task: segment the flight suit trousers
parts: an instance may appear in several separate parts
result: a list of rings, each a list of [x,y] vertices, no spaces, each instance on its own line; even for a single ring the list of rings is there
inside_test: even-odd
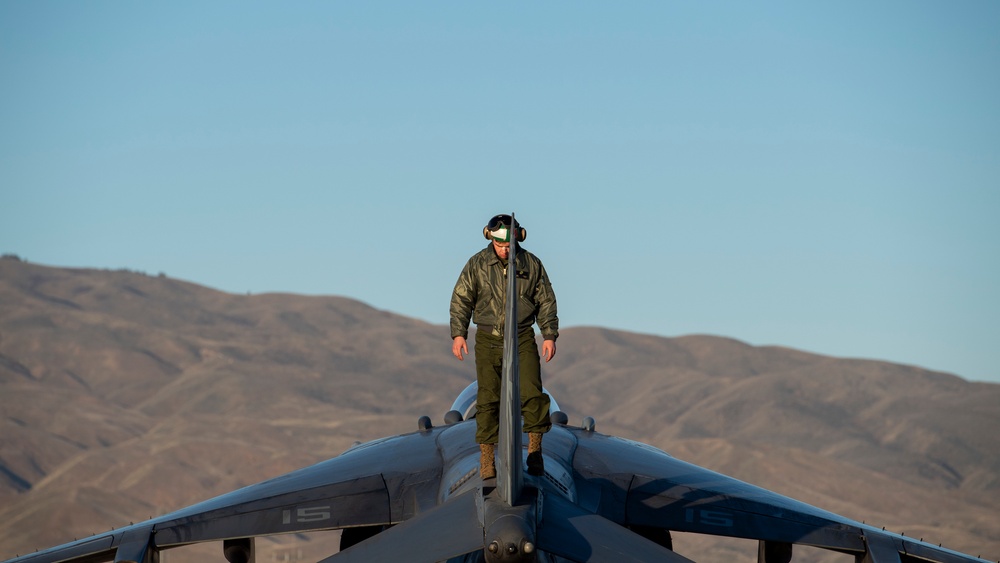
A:
[[[474,347],[478,386],[476,419],[477,425],[476,442],[482,444],[494,444],[498,443],[499,417],[503,352],[503,338],[477,330]],[[544,433],[549,431],[551,424],[549,415],[550,397],[543,392],[540,373],[540,359],[533,329],[529,327],[518,334],[518,364],[520,376],[520,398],[524,432],[533,433]]]

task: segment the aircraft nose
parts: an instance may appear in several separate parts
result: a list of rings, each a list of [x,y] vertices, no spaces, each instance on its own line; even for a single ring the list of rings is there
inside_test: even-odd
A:
[[[535,562],[537,558],[536,537],[536,490],[524,495],[517,504],[511,506],[493,494],[485,496],[483,507],[484,538],[483,551],[484,558],[487,563],[522,563]]]
[[[487,546],[486,562],[493,563],[536,562],[535,549],[534,544],[526,538],[522,538],[520,542],[506,541],[498,538],[494,540]]]
[[[484,556],[487,563],[509,563],[532,562],[536,561],[536,548],[534,544],[534,536],[532,528],[525,518],[525,514],[519,512],[525,507],[520,507],[512,513],[507,513],[493,521],[486,536],[493,539],[486,545]]]

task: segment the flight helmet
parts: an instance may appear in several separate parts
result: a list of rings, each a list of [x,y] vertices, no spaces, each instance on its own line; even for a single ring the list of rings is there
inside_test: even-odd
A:
[[[511,226],[513,221],[511,215],[505,214],[501,214],[493,216],[483,230],[484,237],[489,240],[499,242],[511,242],[511,230],[515,233],[517,242],[523,242],[526,238],[526,230],[517,222],[512,230]]]

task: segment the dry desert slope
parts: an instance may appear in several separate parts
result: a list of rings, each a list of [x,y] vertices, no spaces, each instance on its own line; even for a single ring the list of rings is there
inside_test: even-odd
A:
[[[159,514],[337,455],[354,442],[414,430],[417,417],[428,413],[437,424],[455,396],[474,378],[472,363],[457,363],[448,353],[448,329],[383,311],[350,299],[279,294],[235,295],[168,278],[129,272],[44,267],[8,258],[0,261],[0,517],[0,559],[60,543]],[[597,418],[599,431],[650,443],[683,459],[848,516],[997,561],[1000,550],[1000,385],[969,382],[953,375],[882,362],[834,358],[778,347],[755,347],[719,336],[660,337],[594,328],[564,329],[557,359],[544,367],[545,384],[574,424],[587,415]],[[755,561],[755,545],[678,536],[677,551],[699,561]],[[293,537],[259,545],[259,557],[310,552],[322,539]],[[837,554],[797,554],[795,561],[842,561]],[[207,557],[199,550],[171,555],[170,563]]]

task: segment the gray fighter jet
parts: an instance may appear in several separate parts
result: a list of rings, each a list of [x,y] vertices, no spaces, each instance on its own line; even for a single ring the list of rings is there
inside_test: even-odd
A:
[[[479,478],[479,450],[475,440],[475,422],[467,419],[474,408],[475,384],[461,393],[441,426],[433,427],[429,418],[422,417],[415,432],[358,445],[333,459],[137,524],[11,560],[18,563],[101,562],[156,563],[162,550],[199,542],[222,540],[225,559],[232,563],[254,562],[254,537],[321,530],[342,530],[341,550],[321,563],[410,561],[427,562],[691,562],[672,550],[671,531],[759,540],[758,562],[789,563],[795,544],[814,546],[854,555],[859,563],[972,562],[980,559],[875,528],[685,462],[648,445],[598,433],[589,417],[581,427],[569,427],[564,413],[553,412],[553,427],[544,440],[544,476],[527,475],[520,414],[515,326],[517,299],[508,299],[496,480]],[[515,268],[510,268],[506,295],[516,295]],[[512,245],[510,260],[516,260],[516,245]]]

